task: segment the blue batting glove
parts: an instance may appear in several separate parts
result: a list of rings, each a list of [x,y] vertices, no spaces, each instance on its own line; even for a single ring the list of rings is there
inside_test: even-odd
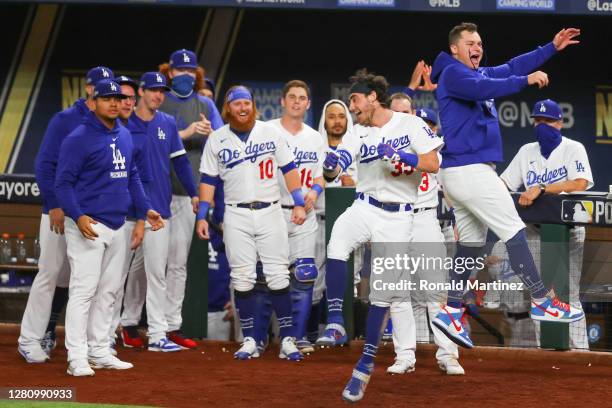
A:
[[[332,152],[329,152],[326,157],[324,161],[323,166],[324,170],[333,171],[335,170],[337,166],[339,161],[339,157],[336,153]]]
[[[377,151],[380,159],[381,158],[385,159],[390,159],[392,160],[396,158],[398,154],[396,150],[392,148],[389,144],[381,143],[377,146]]]

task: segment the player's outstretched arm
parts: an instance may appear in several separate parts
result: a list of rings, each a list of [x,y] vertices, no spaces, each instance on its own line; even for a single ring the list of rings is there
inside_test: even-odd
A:
[[[207,221],[207,217],[210,206],[213,201],[216,186],[214,178],[203,173],[199,189],[199,198],[200,200],[198,212],[196,216],[196,233],[201,240],[209,239],[209,226]]]

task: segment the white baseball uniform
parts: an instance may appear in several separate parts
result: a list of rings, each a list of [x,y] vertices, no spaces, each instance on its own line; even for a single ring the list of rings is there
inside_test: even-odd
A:
[[[548,159],[541,155],[539,142],[530,143],[523,146],[500,177],[512,191],[517,191],[522,187],[528,189],[541,183],[550,184],[571,180],[584,179],[588,181],[587,190],[593,186],[593,178],[586,150],[581,143],[567,138],[562,137],[561,143],[552,151]],[[569,278],[569,302],[572,307],[581,308],[579,296],[583,253],[583,245],[585,238],[585,227],[578,226],[570,229]],[[570,323],[570,348],[575,349],[588,349],[588,343],[586,329],[586,319],[582,319],[576,322]],[[528,243],[533,254],[540,254],[540,241],[539,232],[534,226],[530,225],[527,230]],[[536,265],[539,265],[539,257],[535,256]],[[536,321],[536,331],[539,327]],[[539,335],[535,337],[539,340]]]
[[[280,205],[281,194],[277,176],[279,169],[292,163],[294,158],[287,143],[275,126],[257,120],[245,143],[226,125],[216,130],[210,135],[202,156],[200,172],[223,180],[226,207],[224,219],[224,239],[227,255],[231,270],[232,285],[235,290],[247,292],[253,288],[256,280],[256,263],[259,257],[263,265],[263,271],[270,290],[281,290],[289,285],[287,228]],[[254,210],[237,206],[255,202],[271,204],[267,207]]]
[[[393,112],[391,119],[381,127],[367,127],[359,125],[354,126],[353,137],[349,140],[344,140],[339,149],[341,154],[348,153],[357,166],[359,177],[356,201],[338,219],[334,225],[327,251],[328,258],[346,261],[352,251],[365,242],[391,242],[410,243],[413,238],[413,214],[410,209],[417,199],[417,190],[422,180],[421,173],[402,163],[383,160],[378,157],[377,147],[379,143],[389,143],[394,149],[416,154],[424,154],[443,146],[442,140],[434,135],[420,118],[402,113]],[[382,203],[400,204],[399,211],[393,212],[371,205],[372,200]],[[388,302],[371,298],[371,302],[383,306],[388,306]]]
[[[302,129],[299,133],[293,135],[282,126],[280,118],[267,122],[276,127],[287,143],[295,158],[294,160],[301,178],[302,192],[304,196],[311,190],[315,179],[322,176],[322,165],[325,155],[325,146],[319,133],[304,123]],[[289,258],[290,264],[299,258],[314,258],[317,232],[317,219],[315,210],[309,211],[303,225],[297,225],[291,222],[291,217],[293,205],[293,198],[287,188],[284,177],[278,176],[281,195],[281,204],[289,235]]]

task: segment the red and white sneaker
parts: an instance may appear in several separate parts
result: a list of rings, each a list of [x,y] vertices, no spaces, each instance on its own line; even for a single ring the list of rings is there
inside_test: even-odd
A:
[[[172,331],[167,333],[168,339],[178,345],[183,349],[193,349],[197,347],[197,343],[193,340],[186,337],[184,335],[180,330],[175,330],[177,331]]]
[[[573,307],[569,304],[561,301],[556,297],[546,297],[544,301],[539,302],[532,298],[531,317],[533,320],[565,323],[575,322],[584,318],[584,311],[580,309]]]
[[[124,347],[129,348],[144,348],[144,341],[140,336],[137,330],[136,326],[127,326],[122,328],[121,333],[122,340]]]

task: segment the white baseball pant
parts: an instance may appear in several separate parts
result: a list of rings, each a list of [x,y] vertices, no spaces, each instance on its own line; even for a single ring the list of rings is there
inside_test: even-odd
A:
[[[114,230],[100,223],[91,224],[98,236],[94,241],[84,238],[73,219],[66,218],[65,227],[68,257],[72,273],[70,278],[69,297],[66,313],[65,342],[68,353],[68,361],[83,360],[89,357],[98,358],[105,357],[110,354],[108,333],[112,318],[112,313],[126,252],[125,234],[122,227]]]
[[[291,218],[292,210],[288,209],[283,209],[283,213],[287,227],[289,246],[289,259],[290,263],[300,258],[314,258],[318,229],[317,218],[314,210],[309,212],[303,225],[297,225],[291,222]]]
[[[38,263],[38,271],[31,287],[26,308],[21,323],[21,331],[18,342],[23,348],[42,340],[49,322],[52,302],[56,286],[63,287],[69,287],[70,269],[68,261],[65,236],[56,233],[50,230],[50,220],[48,214],[42,214],[39,231],[40,243],[40,255]]]
[[[212,340],[229,341],[230,337],[231,329],[231,322],[223,320],[227,312],[225,311],[220,311],[216,312],[208,312],[207,317],[207,339]]]
[[[411,311],[407,311],[408,307],[404,305],[400,307],[391,307],[391,316],[393,324],[393,336],[396,352],[399,345],[395,343],[396,339],[402,344],[413,346],[413,340],[421,342],[429,342],[429,326],[434,334],[434,340],[438,347],[436,354],[437,360],[441,362],[459,358],[458,347],[434,325],[428,324],[427,313],[431,322],[441,310],[441,305],[446,302],[446,291],[418,290],[411,291],[412,305]],[[413,217],[413,240],[411,244],[411,250],[418,256],[423,255],[427,258],[444,259],[447,255],[447,249],[444,243],[445,238],[441,230],[435,209],[416,212]],[[413,276],[413,281],[418,289],[422,280],[432,283],[443,283],[448,281],[448,270],[433,268],[429,268],[425,270],[419,268]],[[399,326],[395,324],[404,321]]]
[[[327,258],[346,261],[352,252],[361,245],[369,241],[373,243],[405,243],[407,252],[412,238],[412,230],[413,216],[412,211],[405,211],[391,212],[383,210],[361,200],[357,200],[338,218],[334,224],[327,251]],[[386,307],[391,304],[385,299],[374,298],[371,291],[370,296],[371,303],[382,307]],[[389,255],[394,256],[395,252]]]
[[[226,205],[224,220],[224,241],[226,248],[226,252],[231,271],[230,275],[233,289],[245,292],[253,289],[256,279],[256,264],[259,257],[263,265],[263,270],[268,286],[271,290],[280,290],[289,286],[289,279],[288,262],[289,249],[287,228],[280,205],[278,203],[262,209],[253,210]]]
[[[459,234],[459,241],[466,246],[483,246],[486,240],[487,229],[491,228],[504,243],[526,226],[519,216],[509,192],[504,183],[495,171],[493,165],[483,164],[473,164],[464,166],[440,169],[440,181],[454,208],[454,213]]]
[[[173,195],[171,205],[171,214],[169,230],[172,238],[170,242],[168,256],[168,265],[166,279],[166,303],[165,316],[168,326],[168,331],[180,330],[182,323],[182,309],[185,292],[185,287],[187,276],[187,262],[193,236],[195,223],[195,216],[191,202],[191,198],[186,196]]]
[[[157,231],[151,231],[151,225],[147,222],[145,226],[145,234],[141,247],[135,253],[141,252],[144,262],[144,274],[146,278],[146,305],[149,342],[155,343],[166,337],[168,326],[165,316],[166,304],[166,270],[169,241],[169,228],[163,228]],[[134,261],[128,275],[128,282],[126,292],[126,302],[131,305],[124,308],[124,313],[121,320],[123,326],[136,325],[140,319],[140,314],[142,310],[143,298],[129,299],[130,295],[142,294],[142,284],[138,277],[142,275],[142,269],[136,269],[143,264]]]

